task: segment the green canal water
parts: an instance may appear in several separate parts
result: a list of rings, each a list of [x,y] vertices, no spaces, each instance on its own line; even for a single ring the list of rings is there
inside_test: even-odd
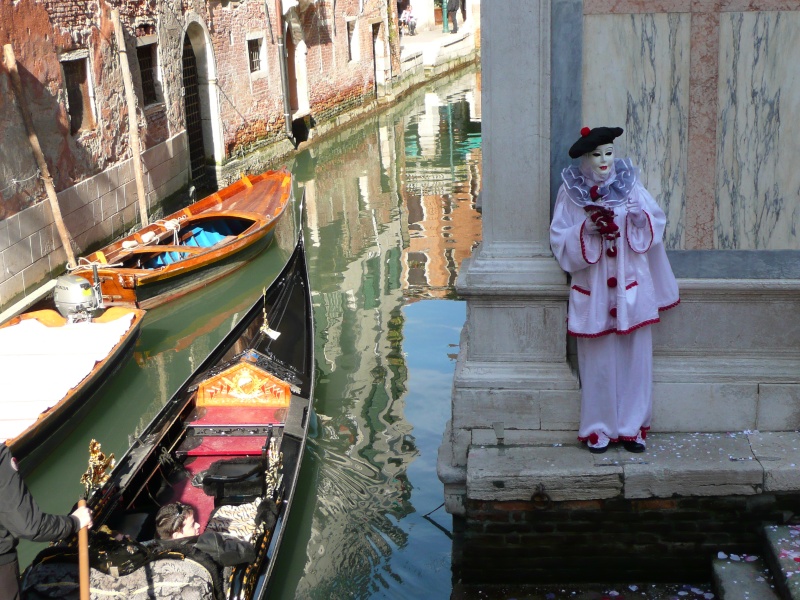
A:
[[[314,404],[317,419],[305,459],[284,546],[278,558],[276,598],[448,598],[451,593],[451,519],[442,506],[444,490],[436,475],[437,452],[450,411],[451,384],[466,305],[453,292],[458,266],[480,240],[480,216],[476,209],[480,178],[480,89],[478,72],[471,70],[448,77],[414,93],[393,108],[355,124],[349,130],[313,144],[285,165],[295,176],[296,196],[307,198],[303,218],[316,322],[317,387]],[[26,480],[44,511],[66,513],[82,492],[79,480],[86,468],[88,443],[95,438],[106,452],[121,456],[135,436],[245,312],[280,269],[294,246],[294,231],[300,215],[297,203],[281,222],[271,247],[244,268],[190,296],[148,312],[133,357],[108,381],[87,418]],[[44,545],[22,542],[19,560],[24,567]]]

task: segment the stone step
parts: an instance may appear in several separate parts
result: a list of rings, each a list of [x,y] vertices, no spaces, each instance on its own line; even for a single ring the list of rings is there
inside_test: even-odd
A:
[[[776,590],[772,575],[765,561],[759,557],[720,554],[713,562],[713,578],[718,600],[781,600]]]
[[[784,598],[794,600],[800,600],[800,526],[794,525],[769,525],[764,528],[768,552],[766,558],[772,569],[775,579],[776,587]]]
[[[571,435],[567,437],[542,436],[539,442],[515,440],[509,431],[503,432],[504,444],[488,444],[496,432],[479,441],[473,431],[473,443],[469,450],[466,472],[467,496],[471,499],[490,501],[529,500],[533,491],[542,488],[552,501],[605,499],[617,497],[631,499],[701,496],[754,495],[769,493],[800,492],[800,432],[749,432],[710,434],[653,433],[649,435],[647,453],[633,455],[617,445],[603,454],[592,454]]]

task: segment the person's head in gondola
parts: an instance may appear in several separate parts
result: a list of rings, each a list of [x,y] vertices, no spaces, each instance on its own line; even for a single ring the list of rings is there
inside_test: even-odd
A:
[[[194,509],[190,506],[179,502],[162,506],[157,513],[155,521],[157,536],[161,539],[178,539],[197,536],[199,535],[200,525],[196,522]]]

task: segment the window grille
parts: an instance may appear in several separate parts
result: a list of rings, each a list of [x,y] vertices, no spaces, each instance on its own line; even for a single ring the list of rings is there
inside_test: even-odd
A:
[[[155,83],[155,67],[156,63],[155,54],[156,44],[150,44],[137,47],[137,55],[140,71],[143,99],[145,106],[157,103],[159,100]]]
[[[252,40],[248,40],[249,68],[251,73],[256,72],[261,70],[260,45],[260,39],[254,39]]]

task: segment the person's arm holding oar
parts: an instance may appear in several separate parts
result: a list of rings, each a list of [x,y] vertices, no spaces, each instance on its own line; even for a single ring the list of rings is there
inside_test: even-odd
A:
[[[19,567],[16,548],[20,538],[38,542],[51,541],[67,538],[80,530],[91,527],[92,517],[90,510],[85,506],[80,506],[70,515],[56,515],[45,513],[41,510],[19,474],[14,460],[5,444],[0,444],[0,598],[7,600],[19,600]]]

